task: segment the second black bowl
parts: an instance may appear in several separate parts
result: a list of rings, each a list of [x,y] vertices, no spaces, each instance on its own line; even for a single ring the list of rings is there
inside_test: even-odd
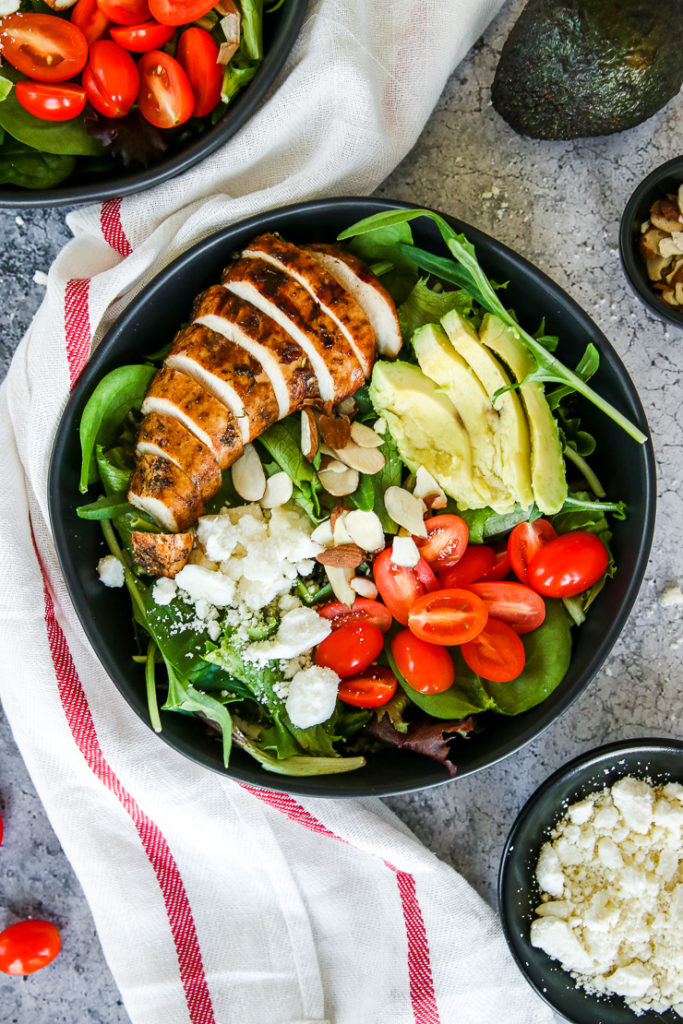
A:
[[[78,426],[86,400],[101,377],[116,366],[138,361],[170,340],[186,319],[196,294],[217,281],[230,255],[262,231],[278,231],[291,242],[331,241],[357,220],[382,211],[406,208],[410,205],[360,197],[312,201],[263,213],[220,231],[194,247],[164,270],[136,297],[102,341],[73,390],[56,435],[49,479],[50,514],[56,547],[72,601],[91,644],[114,683],[139,716],[149,722],[140,666],[130,660],[135,648],[127,593],[108,589],[99,583],[95,568],[104,551],[98,523],[78,519],[80,458]],[[591,460],[610,497],[627,503],[628,518],[614,524],[613,552],[619,570],[597,599],[586,622],[576,634],[571,665],[561,685],[541,704],[516,717],[480,714],[477,733],[455,747],[454,758],[461,776],[492,764],[531,741],[569,706],[598,671],[623,628],[641,584],[651,543],[656,497],[652,444],[639,445],[594,407],[581,402],[582,427],[597,437],[598,448]],[[589,342],[600,351],[600,368],[591,382],[597,391],[647,432],[647,424],[636,390],[614,349],[585,312],[557,285],[527,261],[492,238],[462,222],[446,218],[473,242],[485,270],[497,281],[508,281],[504,300],[532,332],[545,316],[547,332],[560,335],[559,357],[574,367]],[[385,750],[372,754],[366,767],[349,774],[290,779],[269,774],[240,750],[235,750],[228,773],[222,766],[220,746],[195,719],[163,712],[163,739],[192,760],[242,781],[287,792],[330,797],[386,795],[437,785],[450,780],[445,768],[409,751]],[[416,245],[442,253],[444,244],[435,225],[425,217],[412,223]]]

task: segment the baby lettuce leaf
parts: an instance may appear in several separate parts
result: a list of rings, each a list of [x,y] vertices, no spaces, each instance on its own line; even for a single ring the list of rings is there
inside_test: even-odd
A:
[[[226,769],[229,764],[232,742],[232,721],[230,713],[225,705],[211,696],[199,690],[188,680],[177,673],[167,661],[166,665],[169,679],[168,696],[161,709],[192,714],[199,714],[217,725],[222,735],[223,753],[223,762]]]
[[[326,774],[336,774],[355,770],[367,764],[363,756],[350,757],[315,757],[308,755],[300,755],[279,759],[263,750],[238,722],[233,725],[233,739],[236,745],[248,752],[266,770],[276,774],[301,777]]]
[[[431,722],[427,721],[410,723],[405,732],[397,730],[388,716],[374,719],[367,727],[368,733],[383,742],[387,743],[422,754],[444,765],[451,776],[455,776],[457,769],[455,764],[451,759],[451,743],[458,735],[466,736],[474,729],[471,717],[460,721],[452,721]]]
[[[89,485],[99,479],[95,456],[95,445],[100,443],[106,446],[114,441],[124,419],[131,409],[138,409],[142,403],[152,377],[156,371],[151,365],[128,365],[113,370],[98,383],[84,409],[79,428],[82,456],[80,491],[85,494]]]
[[[416,330],[427,324],[439,322],[444,315],[453,309],[457,309],[462,316],[469,317],[472,311],[473,304],[471,296],[465,290],[436,291],[428,286],[424,278],[420,278],[404,301],[398,308],[397,312],[404,342],[409,342]]]
[[[58,185],[72,173],[76,165],[76,157],[69,155],[57,155],[38,151],[6,136],[0,148],[0,184],[8,184],[31,189],[47,189]]]
[[[168,147],[168,139],[166,133],[143,118],[138,109],[134,109],[125,116],[118,118],[108,118],[94,111],[88,114],[84,120],[84,127],[89,137],[101,147],[99,151],[121,162],[124,166],[139,165],[145,168],[159,160]]]

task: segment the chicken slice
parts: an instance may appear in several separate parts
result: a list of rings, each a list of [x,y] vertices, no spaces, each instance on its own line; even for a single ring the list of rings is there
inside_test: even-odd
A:
[[[192,434],[213,451],[220,468],[224,469],[241,457],[243,446],[240,431],[235,418],[226,407],[192,379],[179,371],[163,368],[155,375],[142,405],[142,412],[146,415],[154,413],[175,418],[185,425]]]
[[[164,362],[167,367],[182,371],[199,383],[230,410],[236,417],[244,444],[258,436],[279,418],[279,409],[273,386],[261,363],[242,347],[224,336],[201,325],[193,324],[176,334],[171,352]]]
[[[373,328],[366,314],[352,295],[305,250],[283,240],[273,233],[266,233],[254,239],[243,252],[243,256],[261,258],[284,270],[302,285],[335,323],[347,339],[359,362],[366,378],[370,375],[374,361],[376,344]]]
[[[160,456],[146,454],[138,455],[129,486],[128,499],[131,504],[150,515],[171,533],[181,532],[194,523],[203,512],[203,504],[198,489],[191,479],[174,463]]]
[[[211,449],[190,432],[182,421],[171,416],[153,413],[146,416],[141,423],[136,450],[136,453],[154,455],[168,459],[185,472],[198,488],[201,498],[205,501],[212,497],[220,488],[222,480],[220,467]]]
[[[271,382],[277,399],[280,419],[300,408],[305,400],[319,397],[317,381],[309,360],[299,344],[276,323],[255,306],[232,294],[220,285],[208,289],[198,298],[193,309],[194,323],[202,325],[238,344],[261,363]]]
[[[254,305],[278,324],[306,352],[316,376],[320,397],[325,402],[337,402],[354,393],[365,381],[364,372],[349,343],[336,324],[323,310],[307,289],[282,269],[258,258],[243,258],[229,264],[223,276],[223,284],[228,291]]]
[[[402,347],[402,337],[395,305],[391,295],[380,281],[365,265],[360,259],[339,245],[319,243],[304,247],[354,298],[366,314],[374,330],[377,351],[384,356],[395,358]]]
[[[187,562],[193,547],[193,534],[188,532],[165,534],[137,531],[133,531],[131,535],[131,542],[134,554],[134,561],[142,567],[144,571],[154,576],[164,576],[170,578],[174,578]]]

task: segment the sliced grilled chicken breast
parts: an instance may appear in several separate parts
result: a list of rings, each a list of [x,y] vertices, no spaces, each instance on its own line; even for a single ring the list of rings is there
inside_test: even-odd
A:
[[[160,456],[145,454],[138,455],[129,486],[128,499],[131,504],[149,514],[169,531],[174,533],[183,531],[195,522],[202,513],[203,505],[197,486],[176,464]]]
[[[221,469],[211,449],[191,433],[182,421],[171,416],[153,413],[146,416],[141,423],[136,450],[139,454],[148,454],[166,458],[185,472],[198,488],[202,500],[207,500],[215,494],[221,486],[222,478]]]
[[[308,358],[299,344],[273,320],[256,307],[217,285],[205,291],[198,299],[193,310],[194,323],[202,325],[234,342],[259,361],[270,380],[277,399],[280,419],[301,407],[305,399],[318,397],[319,393],[316,377]]]
[[[180,533],[162,534],[138,531],[133,531],[131,535],[131,542],[134,554],[134,561],[142,567],[144,571],[154,576],[165,576],[173,579],[188,561],[193,545],[193,533],[188,532]]]
[[[365,374],[346,337],[305,287],[284,270],[259,258],[244,258],[235,261],[227,267],[223,277],[223,284],[228,291],[252,304],[276,322],[306,353],[316,376],[320,397],[325,402],[338,402],[354,392],[365,381]]]
[[[243,450],[243,443],[236,419],[228,409],[200,385],[181,372],[163,367],[155,376],[142,405],[142,412],[146,415],[155,413],[176,418],[182,423],[204,444],[212,450],[221,469],[226,468],[239,458]]]
[[[386,288],[361,260],[338,245],[330,244],[313,244],[305,248],[335,279],[344,288],[353,296],[367,316],[374,330],[376,346],[379,354],[393,358],[397,357],[402,345],[402,336],[394,302]]]
[[[356,356],[366,377],[370,375],[375,357],[375,341],[374,330],[362,308],[348,290],[344,287],[305,250],[283,240],[274,234],[270,233],[256,237],[243,252],[243,256],[261,258],[284,270],[301,284],[337,325],[345,336]]]
[[[236,418],[245,444],[258,436],[279,418],[278,402],[271,382],[261,363],[243,347],[207,327],[195,323],[179,332],[164,365],[170,368],[180,370],[198,382],[228,408]]]

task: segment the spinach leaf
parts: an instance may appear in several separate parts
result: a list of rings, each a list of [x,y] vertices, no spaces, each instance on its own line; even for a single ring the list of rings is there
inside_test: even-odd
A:
[[[90,520],[114,519],[123,512],[137,513],[136,509],[128,503],[126,491],[116,492],[112,492],[101,496],[94,502],[78,507],[76,511],[79,518]]]
[[[132,466],[127,464],[128,460],[126,451],[121,447],[110,448],[106,452],[102,444],[97,444],[95,450],[98,473],[107,494],[123,491],[127,491],[132,470]]]
[[[67,121],[51,122],[33,116],[18,103],[15,93],[11,92],[0,104],[0,126],[14,139],[44,154],[50,154],[66,156],[100,156],[104,152],[101,144],[87,133],[81,116]],[[15,82],[24,77],[9,66],[3,64],[3,77]]]
[[[481,711],[495,708],[495,703],[485,690],[478,675],[470,670],[459,655],[456,661],[456,679],[449,689],[437,694],[423,694],[416,690],[407,682],[398,669],[391,650],[391,637],[398,631],[394,629],[387,634],[385,641],[385,654],[389,665],[403,691],[416,706],[430,716],[447,720],[462,718]]]
[[[429,217],[437,226],[446,245],[455,262],[456,270],[450,274],[453,283],[459,283],[489,312],[499,317],[513,332],[535,358],[536,370],[525,380],[557,383],[579,393],[607,415],[639,443],[645,443],[647,437],[619,411],[597,393],[575,372],[566,367],[536,338],[521,327],[499,298],[494,287],[479,264],[474,247],[465,236],[454,231],[441,216],[429,210],[415,209],[383,212],[364,219],[344,231],[338,236],[338,240],[354,239],[354,245],[366,234],[397,227],[421,216]],[[440,275],[446,280],[443,266]],[[593,355],[588,350],[587,359]],[[406,247],[402,251],[405,259]]]
[[[517,505],[510,513],[497,513],[489,507],[475,510],[459,510],[453,500],[449,499],[447,511],[458,515],[467,523],[469,532],[469,542],[476,544],[481,544],[492,538],[508,532],[521,522],[533,521],[541,516],[541,512],[535,505],[526,510]]]
[[[313,465],[307,461],[301,450],[300,428],[298,416],[289,416],[272,426],[258,437],[258,444],[262,445],[277,464],[280,469],[287,473],[294,485],[294,500],[301,505],[313,521],[319,520],[321,511],[319,497],[322,490]]]
[[[13,139],[6,137],[0,148],[0,184],[8,184],[31,189],[46,189],[57,185],[69,176],[76,167],[76,156],[64,155],[56,155],[38,151]]]
[[[549,696],[561,682],[569,668],[572,647],[570,619],[560,600],[546,599],[546,619],[539,628],[521,637],[525,650],[526,658],[525,667],[517,679],[504,683],[496,683],[483,680],[483,687],[495,703],[495,709],[504,715],[517,715],[539,704]]]
[[[443,316],[451,310],[456,308],[463,317],[470,316],[473,306],[472,297],[462,289],[447,291],[436,291],[428,286],[424,278],[420,278],[404,302],[399,306],[397,311],[403,339],[408,342],[417,329],[427,324],[439,322]]]
[[[79,428],[82,456],[80,491],[85,494],[89,485],[98,479],[94,450],[97,442],[106,445],[112,443],[125,417],[130,410],[139,408],[143,400],[152,377],[156,371],[152,365],[130,365],[117,368],[105,376],[97,385],[84,409]]]

